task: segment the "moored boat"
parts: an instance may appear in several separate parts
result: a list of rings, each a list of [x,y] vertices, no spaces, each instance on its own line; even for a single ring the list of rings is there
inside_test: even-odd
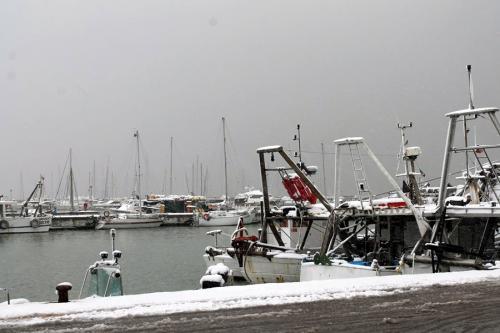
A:
[[[51,225],[52,217],[50,214],[43,213],[40,202],[43,191],[43,178],[41,178],[28,198],[23,204],[19,212],[15,209],[16,203],[12,201],[0,201],[0,234],[27,233],[31,233],[48,232]],[[38,195],[38,199],[36,202],[32,201]],[[30,208],[30,205],[34,205],[34,208]]]
[[[245,224],[248,224],[246,220],[250,221],[253,219],[253,215],[249,211],[248,209],[243,209],[239,210],[223,210],[203,212],[198,218],[198,225],[201,227],[229,226],[236,226],[240,218],[244,218]]]
[[[163,220],[158,214],[148,214],[144,213],[142,214],[124,213],[122,214],[118,214],[117,217],[111,218],[106,218],[99,221],[96,226],[96,230],[105,229],[125,229],[148,228],[154,228],[158,227],[162,224]]]
[[[96,229],[125,229],[148,228],[152,228],[159,227],[163,221],[159,214],[153,213],[144,213],[143,210],[141,195],[141,172],[139,142],[139,130],[134,133],[137,144],[137,158],[138,172],[137,177],[138,181],[137,186],[138,208],[136,212],[130,212],[130,209],[134,208],[134,200],[127,207],[128,212],[120,213],[115,217],[112,218],[107,211],[103,219],[97,223]]]

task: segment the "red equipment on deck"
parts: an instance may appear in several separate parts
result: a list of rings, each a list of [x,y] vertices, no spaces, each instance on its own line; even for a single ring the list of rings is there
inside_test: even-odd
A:
[[[286,174],[282,176],[283,180],[282,182],[289,195],[294,201],[299,202],[308,201],[312,204],[315,204],[317,201],[317,199],[310,189],[302,180],[298,175],[290,175]]]

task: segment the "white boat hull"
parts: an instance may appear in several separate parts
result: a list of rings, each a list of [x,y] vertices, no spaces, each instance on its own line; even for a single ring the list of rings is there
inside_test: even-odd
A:
[[[375,269],[369,266],[355,265],[344,261],[342,262],[334,262],[330,265],[316,265],[312,262],[302,263],[300,270],[300,281],[326,280],[335,279],[345,279],[367,277],[394,275],[400,275],[401,273],[395,270],[383,269]]]
[[[301,267],[300,281],[327,280],[334,279],[343,279],[380,276],[397,275],[422,274],[432,273],[432,268],[430,264],[422,263],[414,263],[411,267],[405,264],[399,269],[395,269],[395,267],[388,267],[390,268],[381,267],[377,269],[370,266],[367,266],[352,264],[345,261],[333,261],[331,265],[316,265],[312,262],[303,263]],[[446,271],[455,272],[470,270],[473,268],[471,268],[456,266],[449,266]]]
[[[30,233],[48,232],[50,228],[51,224],[51,216],[44,216],[42,217],[19,217],[7,218],[4,220],[8,223],[2,225],[0,221],[0,234]],[[34,220],[38,221],[37,223],[33,223]],[[8,225],[7,229],[4,227]]]
[[[226,226],[236,226],[238,221],[238,218],[226,218],[221,217],[217,218],[213,218],[209,220],[200,219],[198,225],[201,227],[205,227]]]
[[[248,281],[252,283],[265,283],[298,282],[300,278],[300,269],[302,261],[305,255],[303,255],[292,253],[281,253],[271,257],[257,256],[247,256],[244,260],[244,273]]]
[[[148,228],[155,228],[159,227],[164,221],[159,217],[149,217],[142,215],[144,217],[126,217],[128,218],[119,217],[108,220],[102,220],[97,224],[96,229],[125,229]]]
[[[236,226],[241,216],[243,219],[243,223],[248,224],[252,223],[253,215],[248,213],[248,211],[217,211],[205,213],[199,216],[199,220],[198,225],[201,227],[227,226]]]

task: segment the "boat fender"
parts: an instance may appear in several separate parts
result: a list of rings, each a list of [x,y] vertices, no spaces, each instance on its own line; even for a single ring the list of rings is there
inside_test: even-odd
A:
[[[207,221],[211,220],[210,219],[210,215],[208,213],[204,213],[203,215],[203,219]]]
[[[36,219],[32,219],[34,220],[31,220],[30,224],[32,228],[36,228],[40,227],[40,222]]]
[[[103,216],[106,218],[108,218],[110,216],[110,212],[107,210],[103,212]]]
[[[7,229],[9,228],[9,224],[8,221],[4,220],[0,221],[0,229]]]

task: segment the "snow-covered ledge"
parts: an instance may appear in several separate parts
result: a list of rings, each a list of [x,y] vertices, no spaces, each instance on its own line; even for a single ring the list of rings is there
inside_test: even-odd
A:
[[[199,290],[178,291],[102,298],[94,297],[72,301],[68,303],[43,303],[37,302],[8,305],[4,303],[0,304],[0,328],[13,325],[20,326],[49,322],[68,322],[76,320],[115,318],[199,311],[209,311],[232,308],[295,303],[350,298],[358,296],[379,296],[405,292],[436,285],[450,285],[481,282],[500,279],[500,269],[491,270],[449,273],[410,275],[317,281],[276,284],[266,284],[228,287]]]

